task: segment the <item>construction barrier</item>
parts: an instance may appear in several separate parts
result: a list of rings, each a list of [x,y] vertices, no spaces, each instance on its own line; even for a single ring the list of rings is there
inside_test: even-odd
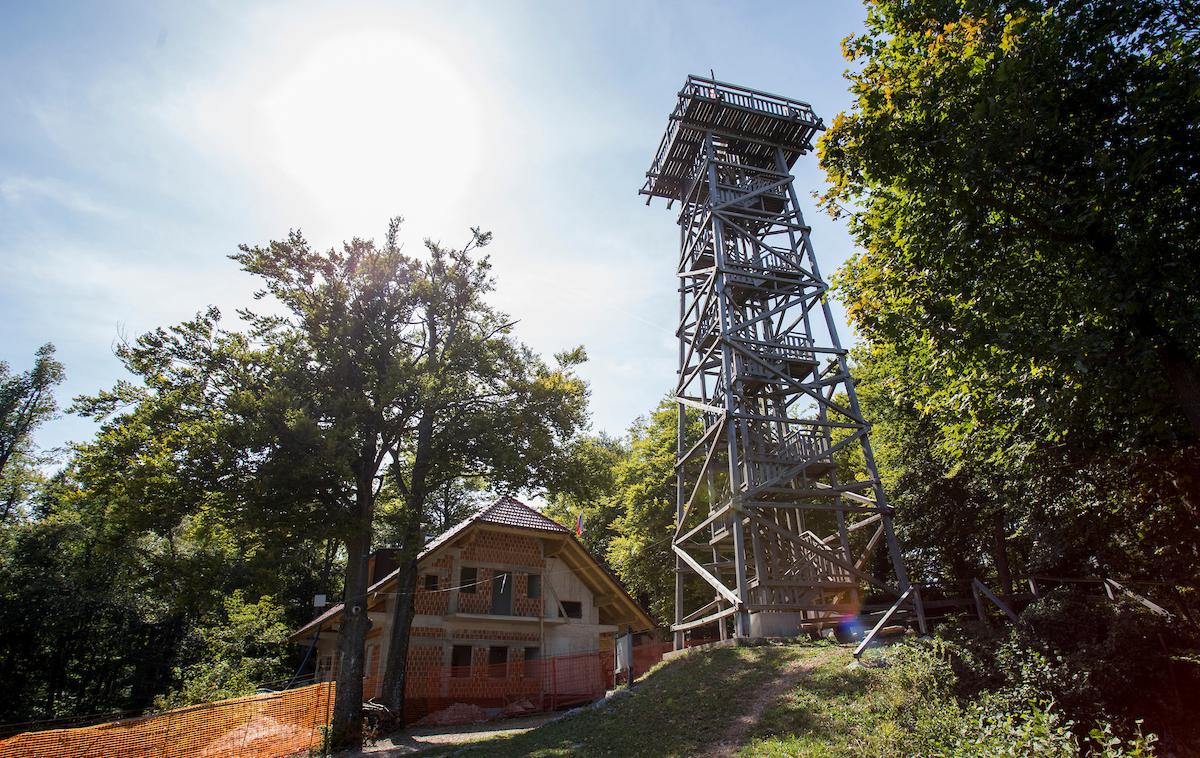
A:
[[[0,758],[275,758],[321,746],[324,726],[328,725],[335,690],[332,681],[281,692],[260,694],[177,709],[152,715],[78,728],[27,732],[0,740]]]
[[[633,680],[641,676],[656,664],[660,662],[665,653],[669,652],[674,648],[671,642],[652,642],[633,646]]]
[[[421,676],[408,679],[406,687],[405,719],[410,722],[432,719],[431,723],[438,723],[435,715],[453,706],[457,708],[453,723],[484,720],[505,716],[555,710],[592,702],[602,697],[616,683],[614,653],[607,651],[500,663],[464,666],[434,666]],[[670,643],[648,643],[634,647],[634,678],[638,677],[659,661],[671,647]]]
[[[151,715],[83,727],[26,732],[0,740],[0,758],[276,758],[320,747],[333,709],[334,682],[324,682],[282,692],[261,694],[181,708]],[[609,651],[466,666],[431,667],[423,675],[409,678],[406,689],[406,721],[413,722],[456,708],[453,719],[437,723],[460,723],[571,707],[598,700],[616,683],[614,653]],[[671,649],[670,643],[645,643],[634,647],[634,679],[642,675]]]

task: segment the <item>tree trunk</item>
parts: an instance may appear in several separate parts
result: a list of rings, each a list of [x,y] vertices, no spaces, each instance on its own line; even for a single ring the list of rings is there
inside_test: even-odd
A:
[[[392,717],[399,723],[403,723],[408,651],[412,620],[415,613],[415,596],[417,584],[417,561],[422,545],[421,524],[427,491],[426,482],[432,462],[433,413],[427,410],[418,424],[417,439],[409,490],[406,498],[405,511],[404,557],[401,563],[397,600],[392,618],[392,626],[385,671],[382,684],[382,702],[392,710]]]
[[[1194,437],[1200,440],[1200,373],[1195,360],[1173,343],[1169,343],[1156,347],[1155,351],[1163,368],[1165,376],[1172,390],[1178,405],[1188,422]]]
[[[993,556],[997,573],[1000,594],[1009,595],[1013,594],[1013,586],[1009,563],[1003,511],[996,513],[992,520],[992,526]]]
[[[334,561],[336,557],[338,544],[337,540],[330,538],[325,541],[325,552],[324,559],[319,574],[319,589],[329,592]]]
[[[392,633],[389,642],[386,667],[382,685],[382,700],[392,711],[392,718],[399,724],[403,724],[407,665],[412,620],[415,614],[415,598],[418,582],[418,558],[421,547],[420,512],[409,514],[409,524],[404,533],[404,554],[399,567],[396,603],[392,621]]]
[[[331,724],[331,739],[333,746],[338,748],[349,747],[357,749],[362,745],[362,717],[364,661],[364,640],[369,627],[369,619],[367,611],[368,559],[371,540],[370,518],[366,518],[364,529],[361,522],[353,536],[346,540],[347,557],[344,587],[344,608],[338,638],[337,652],[339,663],[336,681],[336,692]],[[360,490],[359,501],[364,496]]]

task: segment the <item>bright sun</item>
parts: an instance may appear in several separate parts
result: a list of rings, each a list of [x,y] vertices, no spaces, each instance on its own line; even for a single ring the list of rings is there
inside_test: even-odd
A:
[[[417,37],[396,31],[380,30],[332,36],[308,50],[258,99],[264,149],[281,170],[326,210],[349,221],[370,218],[375,225],[392,213],[439,215],[434,208],[452,208],[468,186],[482,153],[482,128],[475,89],[446,52]]]

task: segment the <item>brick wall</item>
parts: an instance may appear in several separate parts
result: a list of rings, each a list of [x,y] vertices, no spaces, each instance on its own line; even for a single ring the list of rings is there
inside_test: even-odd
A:
[[[444,636],[444,630],[436,627],[427,627],[413,626],[411,628],[410,637],[441,638]]]
[[[528,574],[524,572],[519,572],[515,575],[514,590],[514,615],[523,616],[541,616],[542,601],[540,598],[532,598],[528,596]]]
[[[458,609],[459,613],[490,614],[492,607],[493,578],[500,571],[487,568],[477,568],[477,583],[473,593],[459,590]],[[513,615],[532,617],[538,617],[541,612],[541,598],[528,598],[528,574],[522,570],[509,572],[513,585]],[[469,561],[464,564],[470,566]]]
[[[492,569],[480,568],[477,572],[477,583],[471,588],[474,592],[460,590],[458,596],[458,612],[463,613],[486,614],[491,612],[491,580],[494,573]],[[464,559],[464,565],[469,565],[470,562]]]
[[[477,529],[474,540],[467,545],[462,554],[462,560],[468,564],[472,562],[506,564],[534,567],[543,567],[539,538],[509,533],[492,532],[485,529]]]
[[[474,540],[463,549],[461,560],[463,566],[470,567],[483,563],[499,564],[512,566],[513,570],[509,572],[513,582],[513,615],[535,617],[541,615],[542,603],[540,598],[528,597],[528,574],[531,570],[540,573],[546,567],[541,552],[540,540],[535,537],[478,530]],[[474,593],[459,591],[458,611],[463,613],[487,614],[491,612],[492,582],[499,569],[478,567]]]
[[[527,677],[524,664],[524,651],[522,647],[509,648],[507,663],[489,665],[489,646],[480,646],[472,649],[472,665],[469,671],[457,670],[452,677],[448,671],[444,683],[444,691],[451,701],[472,701],[499,704],[533,696],[541,687],[540,676]]]
[[[384,671],[383,659],[386,653],[381,643],[378,639],[366,645],[365,653],[366,657],[364,668],[364,698],[378,697],[381,692],[382,679]]]
[[[434,615],[445,615],[448,611],[448,604],[450,593],[448,589],[453,582],[452,557],[447,555],[441,557],[431,565],[422,567],[418,578],[415,602],[415,610],[417,614]],[[428,575],[437,576],[437,590],[426,590],[426,579]]]
[[[439,646],[410,646],[408,654],[408,665],[406,677],[406,697],[427,697],[438,693],[440,689],[440,682],[443,670],[443,648]]]

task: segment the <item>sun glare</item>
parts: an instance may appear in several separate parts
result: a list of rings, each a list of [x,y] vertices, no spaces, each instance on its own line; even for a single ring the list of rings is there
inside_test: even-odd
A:
[[[432,222],[458,203],[482,154],[482,132],[474,88],[446,52],[411,34],[382,30],[339,35],[319,43],[294,63],[259,99],[265,148],[278,166],[325,211],[352,228],[365,223],[369,229],[391,214],[419,215]]]

